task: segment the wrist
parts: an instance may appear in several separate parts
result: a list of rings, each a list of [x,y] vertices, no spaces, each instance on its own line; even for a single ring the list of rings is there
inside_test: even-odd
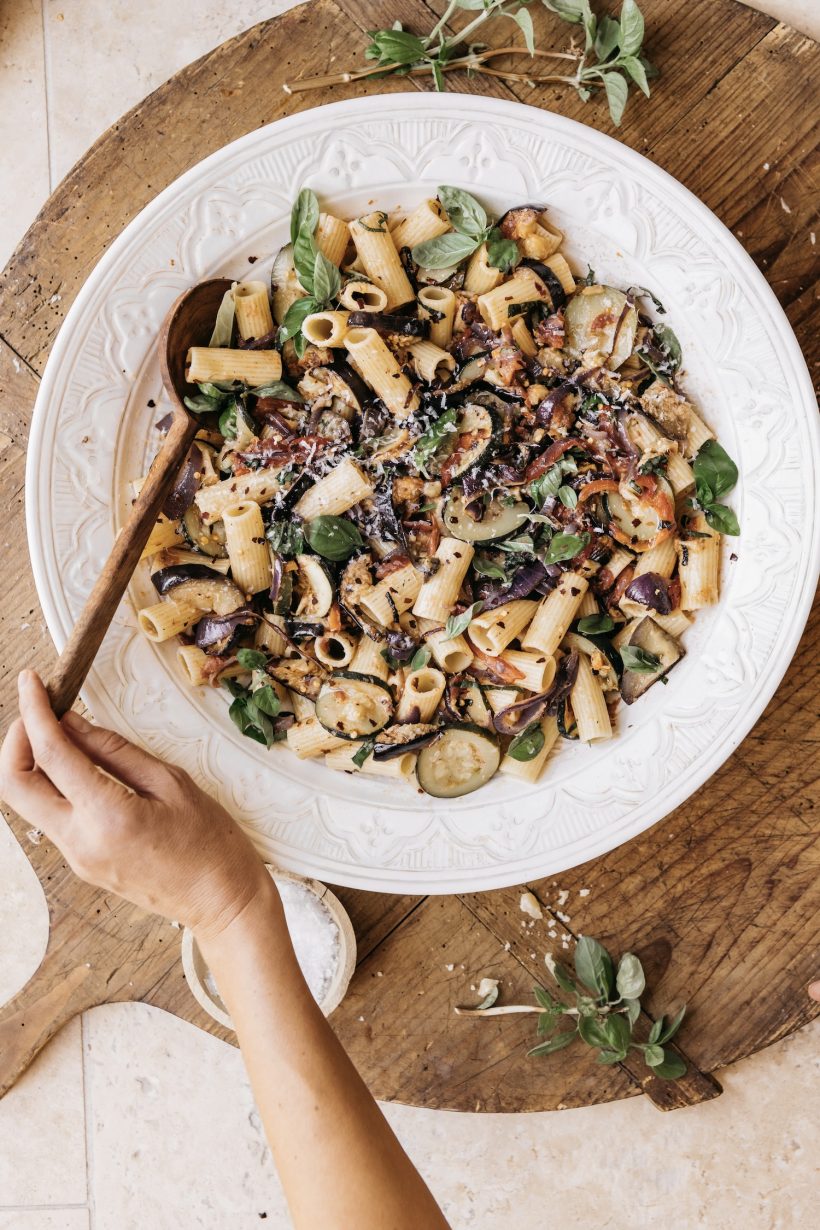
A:
[[[289,947],[289,938],[282,905],[277,889],[266,867],[260,862],[258,875],[243,884],[241,890],[191,928],[203,955],[214,958],[240,944],[244,947],[256,937],[263,937],[268,944],[275,938],[284,939]]]

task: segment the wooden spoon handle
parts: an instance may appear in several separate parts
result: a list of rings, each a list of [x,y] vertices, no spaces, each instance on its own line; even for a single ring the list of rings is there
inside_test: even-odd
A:
[[[116,537],[112,551],[92,590],[46,685],[54,712],[59,717],[69,710],[78,694],[135,569],[159,513],[198,428],[198,422],[181,412],[175,417],[161,449],[157,455],[126,523]]]

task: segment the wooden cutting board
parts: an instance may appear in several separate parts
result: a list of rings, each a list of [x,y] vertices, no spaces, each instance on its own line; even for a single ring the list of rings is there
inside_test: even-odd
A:
[[[673,1086],[642,1075],[633,1064],[604,1069],[575,1048],[539,1062],[525,1058],[534,1018],[464,1019],[452,1013],[483,975],[502,978],[506,1002],[523,997],[545,976],[546,923],[529,927],[519,908],[520,889],[426,900],[336,889],[351,915],[359,942],[359,969],[333,1024],[376,1095],[387,1100],[464,1110],[519,1111],[579,1106],[645,1093],[663,1109],[704,1100],[721,1092],[711,1073],[797,1029],[814,1015],[804,988],[819,972],[820,862],[815,811],[820,724],[817,717],[818,620],[814,617],[775,701],[732,758],[689,802],[647,833],[601,859],[531,886],[545,907],[558,949],[580,931],[598,936],[615,951],[635,950],[649,972],[648,1011],[654,1014],[686,1000],[691,1008],[679,1040],[690,1061],[689,1075]],[[343,97],[408,88],[407,78],[288,97],[282,82],[360,62],[367,31],[400,19],[422,33],[443,5],[412,0],[316,0],[234,38],[175,76],[104,134],[52,196],[0,277],[0,490],[6,517],[2,638],[7,651],[1,709],[6,724],[15,712],[14,675],[21,664],[47,669],[54,655],[39,612],[25,546],[22,495],[26,434],[40,375],[65,312],[106,246],[138,210],[179,174],[219,146],[285,114]],[[633,97],[618,137],[671,172],[705,201],[745,244],[780,297],[810,362],[817,362],[815,216],[818,151],[814,104],[820,92],[820,49],[812,40],[729,0],[659,0],[647,7],[647,52],[663,73],[650,101]],[[41,1046],[73,1015],[106,1001],[139,1000],[165,1009],[232,1043],[234,1039],[202,1013],[184,982],[179,957],[179,930],[77,880],[48,841],[32,844],[25,823],[12,814],[9,821],[41,880],[51,915],[47,957],[25,989],[0,1014],[0,1093],[5,1092]],[[603,103],[582,104],[572,94],[458,74],[447,79],[450,89],[521,99],[614,132]],[[539,47],[564,46],[568,27],[533,5]]]

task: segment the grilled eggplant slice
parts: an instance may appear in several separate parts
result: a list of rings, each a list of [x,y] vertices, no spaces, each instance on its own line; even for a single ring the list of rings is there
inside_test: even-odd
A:
[[[267,664],[267,674],[297,694],[315,701],[318,697],[324,684],[329,678],[329,674],[317,662],[300,658],[284,659]]]
[[[685,652],[677,639],[673,637],[649,615],[642,619],[633,632],[627,643],[630,648],[641,650],[655,658],[659,664],[657,668],[638,671],[633,669],[625,669],[622,676],[620,689],[622,698],[627,704],[631,704],[668,673],[682,658]]]

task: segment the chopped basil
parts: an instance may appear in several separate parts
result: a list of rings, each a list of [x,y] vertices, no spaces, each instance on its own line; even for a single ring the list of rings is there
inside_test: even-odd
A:
[[[257,650],[246,648],[242,648],[238,650],[236,655],[239,665],[248,670],[264,670],[268,660],[267,655]]]
[[[362,537],[357,527],[347,519],[337,516],[323,515],[306,522],[304,528],[305,537],[313,550],[324,558],[334,561],[346,560],[355,550],[363,545]]]
[[[410,662],[409,669],[411,672],[420,670],[427,666],[432,656],[432,652],[428,645],[424,645],[417,650]]]
[[[656,655],[641,648],[625,644],[619,651],[623,662],[624,669],[639,673],[655,673],[662,667],[661,659]]]
[[[558,490],[557,495],[562,504],[567,508],[572,509],[576,507],[578,502],[578,496],[574,489],[567,485],[562,485]]]
[[[305,546],[305,538],[301,526],[295,522],[283,521],[272,521],[266,531],[266,536],[272,550],[286,558],[291,558],[304,552]]]
[[[557,563],[574,558],[589,542],[589,534],[585,533],[578,535],[562,533],[553,536],[544,559],[545,564]]]
[[[372,754],[376,741],[375,737],[371,737],[370,739],[366,740],[352,758],[352,763],[361,769],[367,759]]]
[[[608,614],[597,614],[583,618],[578,621],[577,628],[578,632],[585,635],[596,635],[606,633],[610,631],[614,628],[614,620]]]
[[[471,604],[461,615],[451,615],[447,620],[445,624],[445,635],[447,639],[454,639],[463,633],[468,627],[473,618],[483,609],[483,601],[478,601]]]
[[[422,472],[441,447],[448,436],[456,431],[457,416],[458,412],[455,407],[448,407],[439,417],[418,439],[412,453],[413,464]]]
[[[518,761],[529,761],[535,758],[544,747],[545,737],[539,721],[535,721],[513,739],[508,748],[508,755]]]

